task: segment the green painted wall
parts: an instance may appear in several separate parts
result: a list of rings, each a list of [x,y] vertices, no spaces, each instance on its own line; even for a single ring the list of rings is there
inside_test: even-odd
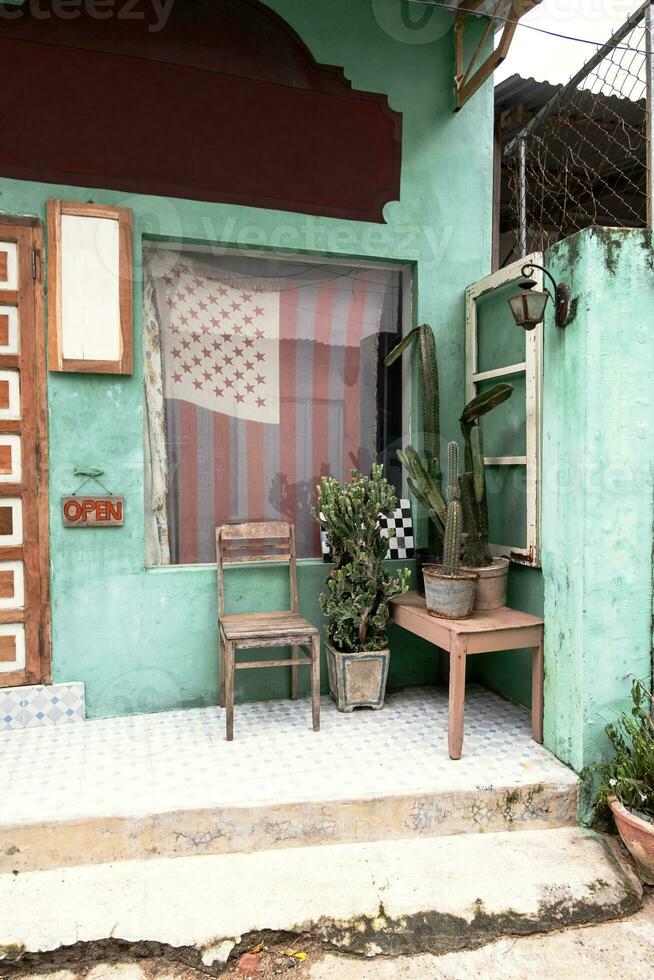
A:
[[[301,35],[318,61],[342,66],[354,87],[387,93],[391,106],[405,115],[401,199],[386,206],[386,223],[377,225],[239,207],[0,179],[0,212],[38,216],[43,222],[47,197],[91,200],[133,208],[136,262],[134,375],[126,378],[55,374],[48,376],[54,680],[84,680],[90,716],[216,703],[218,687],[215,579],[214,566],[144,569],[143,510],[143,417],[140,254],[144,235],[402,261],[415,263],[416,322],[429,321],[437,333],[443,378],[443,432],[455,433],[464,384],[463,292],[466,285],[488,272],[490,258],[492,87],[488,84],[460,114],[452,113],[453,41],[451,16],[436,9],[420,30],[412,27],[414,7],[391,0],[353,4],[350,0],[276,0],[272,5]],[[59,510],[59,497],[75,488],[74,466],[90,462],[104,467],[107,487],[126,496],[126,521],[123,529],[63,530]],[[283,599],[279,570],[251,568],[229,574],[228,598],[234,611],[269,608]],[[435,681],[437,661],[424,645],[395,629],[390,683],[394,685]],[[237,699],[286,696],[290,688],[286,670],[243,672],[237,675]],[[303,561],[299,577],[301,612],[319,622],[318,595],[326,574],[321,562]]]
[[[546,326],[543,463],[543,563],[546,627],[545,654],[545,740],[548,747],[577,770],[599,757],[606,747],[604,727],[628,701],[632,677],[650,679],[652,670],[652,599],[654,364],[651,315],[654,308],[654,274],[651,237],[646,231],[590,229],[554,246],[547,260],[555,277],[571,285],[574,315],[565,330],[556,330],[550,312]]]

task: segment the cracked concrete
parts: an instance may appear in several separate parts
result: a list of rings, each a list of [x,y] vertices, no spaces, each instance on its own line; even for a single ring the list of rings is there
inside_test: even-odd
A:
[[[427,952],[440,954],[483,946],[504,935],[523,935],[630,915],[640,908],[642,892],[636,880],[617,860],[603,838],[577,827],[555,830],[471,835],[363,844],[337,845],[241,854],[125,862],[0,876],[0,960],[26,962],[26,954],[49,952],[66,946],[102,954],[102,948],[140,950],[140,955],[176,958],[189,966],[218,974],[231,949],[248,948],[262,938],[267,944],[279,937],[309,936],[344,952],[367,956]]]
[[[576,980],[595,980],[606,977],[619,977],[623,980],[639,980],[654,975],[654,893],[652,889],[642,912],[621,921],[524,937],[505,937],[476,950],[455,952],[442,955],[420,954],[389,958],[357,959],[329,951],[315,942],[297,941],[293,948],[306,952],[307,958],[292,965],[282,951],[288,944],[267,945],[262,951],[260,980],[269,980],[285,973],[295,980],[478,980],[483,976],[496,980],[559,980],[565,976],[574,976]],[[207,976],[205,967],[195,968],[158,955],[134,960],[118,954],[116,958],[83,961],[66,966],[52,957],[1,972],[9,980],[20,980],[28,976],[33,980],[200,980]],[[243,980],[233,960],[220,971],[221,980]]]

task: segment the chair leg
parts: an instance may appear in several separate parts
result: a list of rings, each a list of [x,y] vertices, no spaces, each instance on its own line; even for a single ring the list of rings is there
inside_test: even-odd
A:
[[[226,693],[226,740],[229,741],[233,740],[234,723],[234,647],[232,642],[226,642],[225,647],[225,661],[226,675],[225,679]]]
[[[221,635],[219,638],[219,666],[220,678],[219,699],[219,703],[222,708],[224,708],[226,703],[225,696],[225,677],[226,673],[225,656],[225,644],[226,642]]]
[[[298,700],[298,666],[292,666],[291,669],[292,680],[291,687],[291,700]],[[299,656],[299,650],[298,646],[292,646],[292,659],[297,660]]]
[[[311,646],[312,664],[311,668],[312,674],[312,701],[313,731],[320,731],[320,636],[313,636]]]

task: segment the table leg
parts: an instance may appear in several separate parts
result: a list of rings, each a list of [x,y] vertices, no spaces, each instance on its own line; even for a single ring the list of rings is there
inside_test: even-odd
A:
[[[459,760],[462,752],[464,729],[464,713],[466,662],[466,638],[453,638],[452,646],[449,657],[449,693],[448,716],[448,746],[450,759]]]
[[[543,640],[542,633],[539,645],[532,648],[532,736],[535,741],[542,744],[543,740],[543,715],[544,663]]]

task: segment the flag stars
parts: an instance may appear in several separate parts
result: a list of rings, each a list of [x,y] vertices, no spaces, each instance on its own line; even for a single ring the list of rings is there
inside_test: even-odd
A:
[[[264,310],[262,307],[256,306],[254,308],[255,316],[261,316],[264,314]]]
[[[182,379],[182,375],[180,373],[176,372],[173,375],[173,381],[177,384],[181,383]]]
[[[242,304],[238,303],[234,300],[231,304],[231,309],[234,311],[240,310]]]
[[[254,344],[254,339],[250,337],[246,337],[244,340],[244,344],[246,348],[252,348]]]
[[[223,318],[227,319],[231,317],[231,312],[227,309],[223,307],[220,312]]]
[[[211,356],[211,352],[209,348],[205,347],[202,349],[202,353],[204,357],[204,358],[209,359]]]
[[[191,332],[191,336],[194,342],[199,342],[200,338],[200,333],[196,331]]]
[[[265,379],[261,374],[257,374],[255,379],[257,384],[258,385],[262,385],[265,383]]]
[[[224,394],[224,389],[217,385],[216,384],[213,388],[214,394],[215,392],[216,397],[220,397]]]
[[[233,379],[231,378],[225,378],[224,383],[226,388],[232,388],[234,384]]]
[[[205,369],[203,373],[203,376],[206,381],[210,381],[212,378],[212,372]]]
[[[255,339],[260,340],[264,338],[263,330],[259,329],[258,328],[255,332]]]
[[[177,359],[182,356],[181,355],[181,349],[177,347],[173,347],[171,352],[173,357]]]
[[[245,396],[241,393],[240,392],[236,392],[235,397],[235,399],[237,403],[241,403],[245,401]]]
[[[265,360],[265,354],[262,352],[258,352],[255,354],[255,358],[257,362],[260,362]]]
[[[236,379],[237,380],[242,381],[244,378],[244,374],[241,370],[236,370],[234,375]]]
[[[233,349],[234,356],[238,358],[242,357],[243,353],[243,348],[239,347],[234,347],[234,351]]]
[[[190,349],[191,343],[188,339],[185,338],[181,340],[181,347],[187,350]]]
[[[265,403],[266,405],[265,399],[258,397],[256,401],[258,407],[261,408],[265,407]]]
[[[253,317],[249,315],[244,315],[243,318],[243,323],[246,325],[250,325],[253,321]]]
[[[203,382],[197,378],[193,380],[193,382],[194,388],[197,390],[201,390],[203,387]]]
[[[245,367],[246,371],[250,371],[254,370],[254,363],[250,360],[246,360],[245,363]]]
[[[197,355],[194,355],[192,359],[195,366],[200,366],[201,362],[201,358]]]
[[[185,373],[190,373],[192,369],[192,365],[188,362],[184,362],[182,366]]]
[[[250,383],[246,383],[245,388],[247,393],[249,394],[253,394],[255,390],[255,389],[254,385]]]

